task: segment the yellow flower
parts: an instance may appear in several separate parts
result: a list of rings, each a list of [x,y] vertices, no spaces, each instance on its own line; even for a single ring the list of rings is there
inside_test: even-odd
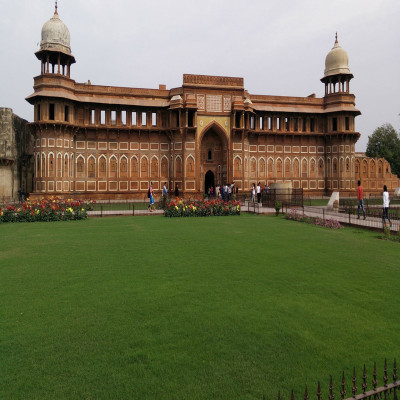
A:
[[[178,206],[175,206],[175,209],[178,210]]]

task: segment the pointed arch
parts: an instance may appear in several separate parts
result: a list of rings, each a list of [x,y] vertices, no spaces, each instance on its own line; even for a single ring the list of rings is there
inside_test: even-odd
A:
[[[41,177],[41,160],[40,155],[38,152],[36,155],[36,175],[37,177]]]
[[[359,159],[356,159],[355,164],[355,170],[356,178],[359,178],[360,176],[361,168],[361,164]]]
[[[70,158],[70,177],[73,178],[75,177],[75,158],[73,153],[71,153]]]
[[[53,151],[48,154],[48,177],[54,177],[55,165],[55,159]]]
[[[345,175],[347,178],[350,177],[351,172],[350,157],[347,156],[345,159],[345,167],[344,165],[345,171]]]
[[[150,166],[151,168],[151,173],[150,175],[153,180],[158,180],[159,178],[159,160],[157,156],[153,155],[151,158]]]
[[[324,171],[325,171],[324,159],[321,156],[318,160],[318,167],[317,174],[319,178],[323,178],[325,175]]]
[[[270,178],[274,178],[275,174],[274,167],[274,159],[271,157],[269,157],[267,161],[267,177]]]
[[[315,157],[312,157],[309,162],[310,162],[309,171],[309,177],[311,178],[315,178],[317,173],[316,168],[317,170],[316,161]]]
[[[69,176],[69,157],[68,153],[65,153],[64,155],[63,176],[64,178],[68,178]]]
[[[140,159],[140,178],[148,178],[149,176],[149,161],[147,156],[145,155],[143,155]]]
[[[165,154],[161,159],[161,176],[164,180],[169,178],[169,160],[167,156]]]
[[[118,176],[118,162],[117,158],[114,154],[109,157],[109,177],[112,178],[117,178]]]
[[[103,154],[99,156],[98,163],[98,177],[101,178],[106,178],[107,176],[107,159],[105,155]]]
[[[185,176],[188,178],[194,178],[195,174],[195,160],[194,158],[191,154],[187,156],[185,164],[186,164],[185,169]]]
[[[257,161],[255,157],[253,155],[250,159],[250,171],[249,177],[252,178],[257,178]]]
[[[138,159],[136,155],[135,155],[130,158],[130,176],[135,179],[139,177],[138,163]]]
[[[58,152],[57,155],[56,166],[55,164],[56,170],[56,177],[57,177],[61,178],[63,175],[63,160],[61,152]]]
[[[362,169],[361,174],[362,172],[362,177],[363,177],[367,178],[369,173],[368,168],[368,164],[366,160],[364,159],[363,158],[362,165]]]
[[[85,175],[85,160],[83,156],[81,154],[77,156],[75,161],[76,163],[76,176],[79,177],[84,177]]]
[[[178,154],[175,158],[175,177],[177,178],[181,178],[182,176],[182,157],[179,155]]]
[[[332,162],[332,175],[333,177],[337,177],[338,175],[338,161],[337,157],[333,157]]]
[[[91,178],[95,178],[96,176],[96,158],[91,154],[87,159],[87,177]]]
[[[370,160],[370,172],[369,177],[371,178],[375,178],[376,172],[376,167],[375,160]]]
[[[240,178],[242,175],[242,160],[240,156],[238,155],[237,154],[234,158],[233,163],[233,177],[236,178]]]
[[[342,177],[343,177],[345,172],[345,167],[344,158],[342,155],[339,159],[339,176]]]
[[[128,158],[124,155],[123,154],[120,158],[119,163],[119,177],[123,178],[127,178],[128,176]]]
[[[381,159],[378,162],[377,174],[378,178],[383,178],[383,163]]]
[[[215,131],[223,142],[223,143],[227,143],[228,139],[227,133],[223,127],[217,121],[213,120],[208,124],[204,128],[200,135],[199,142],[201,143],[202,140],[204,136],[208,131],[213,130]]]
[[[280,157],[279,156],[276,160],[276,178],[283,178],[283,167],[284,167],[282,158]]]
[[[294,179],[295,178],[299,178],[300,176],[300,162],[298,158],[296,156],[293,161],[292,171]]]
[[[266,161],[264,157],[260,157],[258,161],[258,174],[259,178],[265,179],[266,177]]]
[[[284,161],[284,177],[291,177],[291,159],[288,157],[286,157]]]

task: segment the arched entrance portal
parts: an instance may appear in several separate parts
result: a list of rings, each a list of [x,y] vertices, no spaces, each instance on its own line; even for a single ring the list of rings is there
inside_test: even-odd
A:
[[[212,187],[214,188],[215,186],[214,174],[210,169],[205,175],[205,193],[208,193],[208,189]]]
[[[221,185],[227,183],[227,169],[228,145],[226,137],[221,127],[212,125],[203,135],[201,142],[201,152],[200,156],[201,158],[200,162],[201,166],[201,191],[206,193],[211,184],[211,178],[212,180],[212,186]]]

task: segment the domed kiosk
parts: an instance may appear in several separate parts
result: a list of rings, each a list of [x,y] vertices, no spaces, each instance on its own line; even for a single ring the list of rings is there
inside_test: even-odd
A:
[[[70,68],[71,64],[75,63],[75,58],[71,53],[70,38],[70,34],[67,26],[60,20],[58,13],[58,7],[56,1],[54,16],[42,26],[41,37],[40,50],[34,54],[41,62],[41,74],[60,74],[70,78]]]
[[[325,61],[324,77],[320,80],[325,84],[325,95],[336,93],[349,93],[349,83],[353,76],[350,71],[348,64],[348,53],[338,44],[337,34],[336,34],[334,46],[327,55]]]

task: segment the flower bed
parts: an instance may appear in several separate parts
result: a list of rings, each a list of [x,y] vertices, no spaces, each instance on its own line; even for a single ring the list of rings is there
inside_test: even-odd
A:
[[[24,203],[17,205],[5,205],[2,209],[0,206],[0,223],[7,222],[34,222],[41,221],[46,222],[50,221],[71,220],[79,220],[87,218],[87,211],[90,211],[93,207],[96,201],[66,200],[54,197],[43,199],[30,201],[28,198]]]
[[[164,215],[167,217],[194,217],[217,216],[240,215],[240,201],[231,201],[227,202],[217,199],[215,200],[199,200],[191,201],[181,200],[177,202],[172,201],[166,204],[164,210]]]
[[[393,233],[392,233],[390,228],[391,228],[390,224],[386,223],[384,227],[383,233],[381,237],[381,239],[386,240],[397,242],[400,242],[400,227],[399,230],[397,232]]]
[[[340,229],[344,227],[336,220],[332,218],[328,219],[325,219],[318,217],[303,216],[303,215],[297,213],[293,208],[290,212],[285,214],[284,218],[295,221],[302,222],[318,226],[320,226],[333,229]]]

